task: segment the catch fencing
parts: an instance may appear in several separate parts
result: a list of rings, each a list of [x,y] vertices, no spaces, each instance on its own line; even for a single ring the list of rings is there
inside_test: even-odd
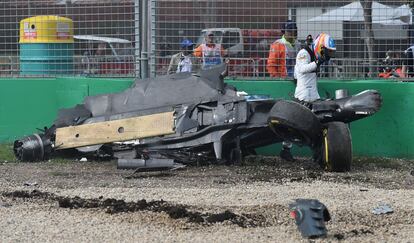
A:
[[[309,34],[315,38],[321,31],[330,35],[336,40],[336,55],[322,67],[318,75],[321,77],[343,79],[382,78],[410,78],[403,70],[412,69],[413,59],[406,50],[411,46],[413,34],[411,1],[371,0],[351,1],[331,0],[152,0],[15,0],[0,2],[0,76],[53,76],[150,77],[167,74],[172,56],[182,51],[180,44],[185,38],[192,41],[196,47],[204,42],[206,33],[214,32],[214,41],[225,49],[223,59],[228,60],[229,76],[237,78],[246,78],[251,80],[271,78],[267,69],[270,45],[283,36],[284,26],[287,21],[295,22],[297,27],[297,37],[296,48],[306,45],[306,39]],[[193,58],[193,73],[203,66],[203,58]],[[49,24],[50,16],[57,16],[62,18],[52,19],[57,25]],[[41,28],[50,28],[54,30],[48,31]],[[44,32],[47,36],[41,36]]]

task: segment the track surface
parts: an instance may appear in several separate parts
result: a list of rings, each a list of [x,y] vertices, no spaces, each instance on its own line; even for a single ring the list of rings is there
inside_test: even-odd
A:
[[[118,171],[114,162],[16,163],[0,163],[0,242],[34,241],[39,242],[104,242],[125,241],[150,242],[308,242],[301,237],[289,215],[288,204],[297,198],[311,198],[320,200],[330,211],[333,220],[327,223],[328,237],[315,241],[384,242],[414,242],[414,161],[379,159],[356,159],[351,173],[323,173],[305,157],[293,163],[282,162],[278,157],[251,157],[246,159],[244,166],[223,166],[189,167],[179,171],[133,174],[129,171]],[[381,203],[388,203],[394,210],[393,214],[375,215],[370,211]]]

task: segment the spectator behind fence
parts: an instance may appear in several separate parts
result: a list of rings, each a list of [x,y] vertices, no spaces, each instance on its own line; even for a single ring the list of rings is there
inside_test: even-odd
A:
[[[398,78],[403,77],[403,74],[401,64],[401,59],[400,52],[396,52],[391,50],[386,51],[386,56],[385,58],[382,62],[382,66],[380,67],[378,76],[382,78]]]
[[[308,35],[305,41],[305,45],[309,47],[311,47],[313,43],[313,39],[312,35]]]
[[[414,44],[404,51],[403,56],[402,75],[403,78],[410,78],[414,76]]]
[[[104,56],[106,52],[106,44],[104,43],[99,43],[97,49],[95,53],[95,56]]]
[[[192,41],[188,39],[184,39],[180,44],[181,52],[178,53],[172,56],[168,69],[167,73],[170,74],[174,73],[187,72],[194,72],[196,69],[197,63],[196,65],[195,59],[192,53],[194,45]]]
[[[194,56],[198,57],[202,59],[202,68],[205,69],[209,69],[215,66],[223,63],[223,56],[227,56],[227,50],[223,49],[223,47],[219,44],[214,43],[214,33],[212,32],[207,32],[205,36],[205,43],[200,44],[194,51]]]
[[[269,55],[267,62],[267,70],[271,77],[280,77],[278,78],[292,77],[292,79],[294,75],[294,71],[295,61],[296,55],[300,47],[301,47],[297,40],[297,27],[295,22],[288,20],[284,25],[282,32],[284,34],[281,39],[276,40],[270,47]]]
[[[89,50],[84,53],[82,59],[82,64],[87,65],[84,70],[84,74],[97,74],[102,72],[101,67],[102,69],[101,65],[105,62],[106,48],[106,44],[104,43],[100,43],[96,46],[96,50],[94,52],[92,51],[93,47],[89,47]]]

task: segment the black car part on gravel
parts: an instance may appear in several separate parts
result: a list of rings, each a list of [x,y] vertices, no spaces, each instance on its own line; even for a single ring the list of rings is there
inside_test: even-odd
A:
[[[17,159],[21,161],[43,161],[48,159],[53,151],[53,135],[55,131],[55,127],[53,126],[50,128],[44,128],[44,130],[37,129],[44,133],[36,133],[32,135],[23,138],[19,140],[14,141],[13,151]]]
[[[319,100],[311,103],[312,107],[312,111],[318,118],[322,123],[330,122],[335,121],[339,121],[347,123],[369,116],[375,113],[379,110],[382,105],[382,98],[378,91],[374,90],[366,90],[354,95],[333,100]]]
[[[330,214],[326,206],[317,200],[311,199],[296,199],[295,202],[289,205],[291,216],[295,220],[299,230],[302,236],[306,238],[314,238],[326,236],[327,232],[325,225],[325,221],[329,221],[331,219]]]
[[[325,124],[322,133],[321,159],[320,163],[326,171],[341,172],[345,172],[350,171],[351,167],[352,159],[352,141],[350,131],[348,125],[342,122],[330,122]]]

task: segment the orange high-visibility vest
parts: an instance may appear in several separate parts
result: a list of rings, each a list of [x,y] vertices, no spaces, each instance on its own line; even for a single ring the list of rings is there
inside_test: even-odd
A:
[[[271,77],[277,77],[284,78],[288,76],[293,78],[294,72],[294,68],[296,56],[298,50],[290,44],[283,38],[277,40],[272,44],[270,48],[269,55],[267,63],[267,70]]]

